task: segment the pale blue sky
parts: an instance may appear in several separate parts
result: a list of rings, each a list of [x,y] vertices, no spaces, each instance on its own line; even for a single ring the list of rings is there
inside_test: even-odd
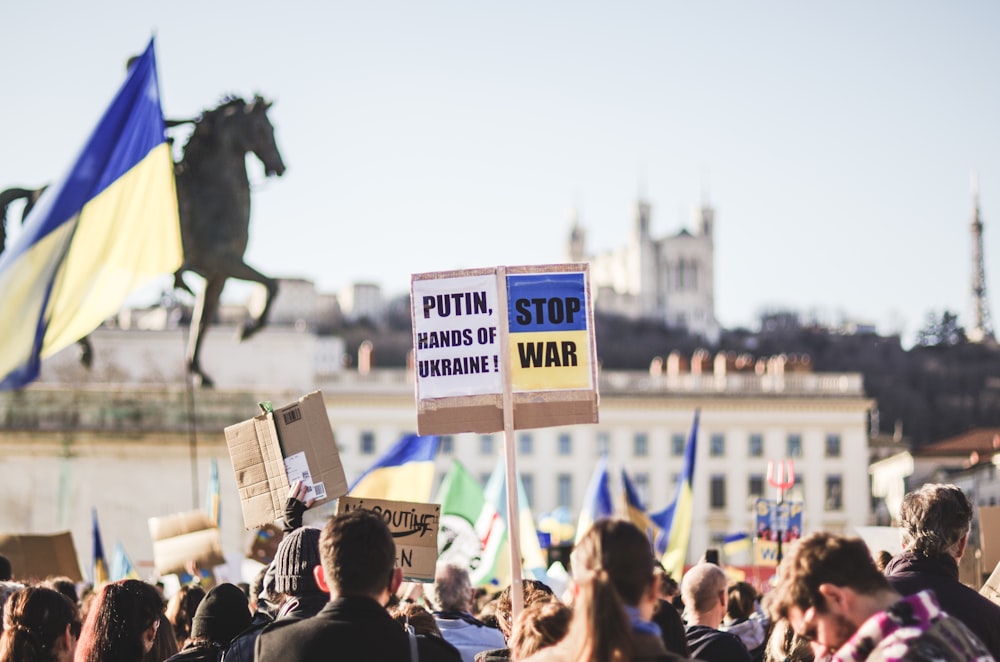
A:
[[[0,186],[43,183],[63,173],[122,79],[125,62],[155,31],[165,113],[172,118],[193,115],[229,91],[250,97],[257,90],[277,100],[271,114],[289,172],[256,191],[247,261],[269,275],[310,277],[328,291],[358,280],[381,282],[388,295],[407,291],[411,272],[561,261],[572,207],[578,208],[593,251],[623,244],[639,190],[652,204],[655,237],[679,231],[706,190],[716,210],[716,304],[723,326],[753,325],[762,306],[781,305],[876,322],[882,331],[918,329],[928,311],[950,308],[970,323],[970,171],[979,170],[991,308],[1000,317],[1000,96],[995,69],[1000,61],[1000,5],[990,2],[505,2],[145,2],[7,2],[1,11],[0,67],[4,86],[0,133]]]

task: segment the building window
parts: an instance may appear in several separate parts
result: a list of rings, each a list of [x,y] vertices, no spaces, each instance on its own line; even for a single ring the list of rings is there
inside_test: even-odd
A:
[[[671,436],[671,454],[676,457],[684,456],[684,454],[686,443],[686,439],[684,435],[679,433],[676,433]]]
[[[755,433],[749,436],[748,444],[749,448],[749,455],[752,457],[763,457],[763,434]]]
[[[572,475],[563,473],[557,475],[557,506],[568,508],[572,508],[573,503],[572,492]]]
[[[493,435],[480,435],[480,455],[493,455],[494,453]]]
[[[649,501],[649,473],[638,473],[633,476],[633,483],[640,499],[644,504],[648,505]]]
[[[725,438],[723,434],[715,433],[710,436],[710,455],[713,457],[721,457],[725,455]]]
[[[518,438],[519,453],[523,455],[531,455],[533,451],[533,439],[531,433],[521,433]]]
[[[563,433],[558,436],[558,454],[561,456],[568,456],[572,454],[572,449],[571,438],[569,434]]]
[[[367,431],[361,432],[360,441],[360,453],[363,455],[371,455],[375,453],[375,436],[373,432]]]
[[[442,455],[451,455],[454,451],[454,440],[452,435],[442,435],[439,439],[439,450]]]
[[[716,510],[726,508],[726,487],[725,476],[720,474],[710,476],[710,508]]]
[[[828,434],[826,437],[825,453],[826,457],[841,457],[841,438],[839,434]]]
[[[644,457],[648,455],[648,436],[645,432],[635,433],[633,440],[633,455],[637,457]]]
[[[787,447],[786,456],[790,458],[798,458],[802,457],[802,443],[801,434],[794,433],[787,436]]]
[[[610,434],[606,431],[601,431],[597,433],[596,440],[596,447],[597,455],[600,456],[608,454],[610,450]]]
[[[534,477],[532,473],[521,474],[521,482],[524,489],[525,495],[527,502],[527,507],[532,507],[534,503]]]
[[[754,498],[760,498],[764,496],[764,476],[759,474],[753,474],[748,477],[748,496]]]
[[[825,509],[828,511],[837,511],[842,510],[843,506],[842,479],[841,475],[829,475],[826,477],[825,498]]]

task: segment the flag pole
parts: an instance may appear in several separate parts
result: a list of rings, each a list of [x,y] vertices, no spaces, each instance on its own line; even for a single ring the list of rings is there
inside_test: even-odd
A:
[[[509,347],[509,333],[508,300],[506,282],[506,268],[502,266],[497,269],[497,286],[500,315],[499,342],[502,350],[504,445],[506,476],[506,499],[508,530],[508,538],[511,573],[511,622],[515,622],[523,607],[523,598],[520,535],[517,474],[515,445],[511,366]]]

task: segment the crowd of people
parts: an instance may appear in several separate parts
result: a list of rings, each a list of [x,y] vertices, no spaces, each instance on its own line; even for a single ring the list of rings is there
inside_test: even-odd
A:
[[[1000,659],[1000,607],[959,581],[958,564],[966,550],[974,511],[967,497],[956,486],[929,484],[905,496],[899,519],[903,548],[887,559],[855,537],[816,532],[793,544],[764,595],[748,582],[732,581],[721,566],[703,561],[686,570],[678,585],[655,560],[647,534],[626,520],[604,519],[595,522],[574,546],[570,564],[572,582],[564,595],[557,595],[543,582],[527,579],[521,585],[523,609],[513,614],[512,586],[485,598],[471,585],[467,567],[442,564],[431,585],[404,584],[392,536],[384,520],[372,512],[356,510],[329,518],[322,530],[300,525],[306,507],[301,486],[293,486],[285,516],[286,531],[273,560],[248,589],[228,583],[184,586],[167,600],[158,586],[134,578],[108,583],[78,597],[74,583],[64,578],[21,584],[6,559],[0,556],[0,601],[3,605],[0,662],[121,662],[359,660],[365,661],[492,662],[503,660],[542,662],[603,662],[703,660],[709,662],[904,660],[984,661]]]

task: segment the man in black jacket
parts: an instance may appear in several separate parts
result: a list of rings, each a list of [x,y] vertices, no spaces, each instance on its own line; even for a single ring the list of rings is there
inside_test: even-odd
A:
[[[926,589],[932,589],[942,609],[965,624],[983,642],[994,658],[1000,660],[1000,607],[959,581],[958,564],[965,552],[973,515],[972,503],[956,485],[926,484],[919,489],[904,496],[900,513],[904,551],[892,559],[886,567],[885,574],[892,588],[903,595],[911,595]]]
[[[405,630],[388,615],[385,606],[402,581],[402,571],[395,568],[395,545],[388,527],[378,515],[365,510],[356,510],[330,518],[320,536],[321,565],[316,568],[315,580],[320,589],[329,592],[330,601],[315,617],[297,621],[278,621],[261,634],[257,641],[255,658],[257,662],[322,660],[407,662],[418,657],[425,662],[460,662],[459,652],[445,642],[433,637],[411,639]]]

